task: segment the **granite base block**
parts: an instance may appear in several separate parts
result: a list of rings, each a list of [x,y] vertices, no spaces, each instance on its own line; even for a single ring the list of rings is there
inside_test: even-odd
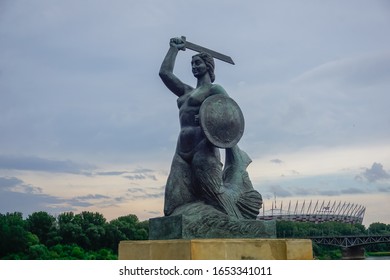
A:
[[[137,241],[121,241],[119,245],[119,252],[118,256],[119,260],[246,260],[313,260],[312,245],[312,241],[304,239],[206,239],[182,240],[159,240]]]

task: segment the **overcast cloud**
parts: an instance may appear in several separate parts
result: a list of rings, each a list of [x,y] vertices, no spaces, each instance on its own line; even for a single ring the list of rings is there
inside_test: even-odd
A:
[[[0,180],[1,196],[0,211],[37,211],[51,209],[69,211],[93,210],[100,211],[110,218],[134,212],[143,219],[162,214],[163,188],[175,147],[178,127],[176,99],[159,80],[158,71],[171,37],[184,35],[191,41],[232,56],[236,66],[216,61],[216,79],[239,104],[245,116],[246,129],[240,145],[254,160],[250,168],[253,184],[265,197],[296,198],[304,196],[332,196],[347,195],[351,202],[361,194],[382,194],[390,203],[390,112],[388,108],[390,103],[390,5],[386,0],[306,1],[198,1],[194,4],[186,1],[94,1],[2,0],[0,4]],[[174,72],[185,82],[194,85],[189,65],[192,51],[180,52]],[[371,217],[367,208],[367,219],[390,223],[390,214]]]

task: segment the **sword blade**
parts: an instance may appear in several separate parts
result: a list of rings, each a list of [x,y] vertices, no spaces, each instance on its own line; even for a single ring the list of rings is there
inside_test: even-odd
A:
[[[185,47],[192,50],[199,52],[204,52],[208,53],[215,58],[228,63],[235,65],[231,57],[220,53],[209,49],[198,45],[185,40],[185,38],[183,35],[182,38],[185,42]]]

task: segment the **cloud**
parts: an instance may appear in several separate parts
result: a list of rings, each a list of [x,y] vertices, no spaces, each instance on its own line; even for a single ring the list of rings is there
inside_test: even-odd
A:
[[[386,171],[383,169],[383,165],[375,162],[371,167],[372,168],[366,168],[366,169],[361,175],[371,183],[384,180],[390,179],[390,174]]]
[[[155,172],[154,170],[146,168],[137,168],[139,169],[134,169],[136,170],[129,172],[132,173],[148,173]]]
[[[335,196],[340,195],[340,191],[336,190],[322,190],[318,191],[319,196],[320,195],[329,196]]]
[[[127,197],[131,200],[137,200],[152,199],[165,197],[164,196],[165,185],[160,187],[156,187],[142,188],[129,188],[128,190]]]
[[[276,164],[280,164],[284,162],[283,161],[279,159],[272,159],[269,161]]]
[[[293,196],[293,194],[285,188],[281,186],[277,185],[273,185],[268,187],[268,191],[273,193],[275,197],[288,197]]]
[[[267,157],[265,168],[255,170],[266,175],[270,169],[278,178],[271,184],[280,186],[280,195],[319,194],[321,189],[316,185],[295,183],[288,185],[286,180],[316,173],[332,172],[336,167],[365,166],[353,156],[367,157],[362,149],[356,149],[356,153],[336,155],[328,152],[335,148],[368,146],[375,147],[389,139],[388,118],[390,61],[388,28],[389,24],[388,10],[378,1],[370,2],[360,1],[353,10],[350,3],[310,3],[303,1],[282,4],[277,1],[226,1],[223,12],[213,17],[205,17],[195,25],[187,19],[189,14],[203,14],[205,4],[211,10],[218,9],[219,2],[202,0],[198,6],[182,1],[115,1],[111,3],[87,1],[81,6],[74,1],[27,3],[16,1],[1,1],[0,15],[0,154],[13,154],[19,156],[0,156],[0,171],[24,179],[26,183],[12,177],[0,181],[0,189],[38,198],[51,188],[51,193],[66,182],[73,186],[80,183],[80,176],[67,176],[71,174],[86,175],[99,178],[82,178],[84,186],[73,200],[63,201],[64,205],[97,202],[117,203],[134,197],[160,196],[163,190],[138,191],[114,194],[119,199],[98,197],[93,179],[99,180],[101,194],[112,193],[112,183],[124,184],[123,192],[132,184],[162,184],[160,174],[144,168],[128,171],[122,166],[140,164],[167,170],[176,144],[178,129],[176,97],[165,88],[158,76],[158,69],[168,48],[170,36],[187,35],[189,40],[233,56],[235,67],[216,61],[217,80],[240,105],[245,115],[246,131],[239,145],[255,160]],[[340,191],[353,193],[371,179],[371,191],[386,190],[386,178],[370,169],[366,175],[360,174],[348,185],[334,183],[328,194]],[[181,80],[193,85],[197,82],[191,74],[189,63],[192,50],[178,54],[175,70]],[[325,152],[301,165],[287,154],[294,153],[294,158],[305,158],[299,152],[314,145]],[[373,155],[387,153],[388,149],[378,152],[373,150],[368,162],[380,161],[386,167],[389,161]],[[104,170],[81,162],[85,161],[108,166],[121,166],[114,170]],[[243,42],[249,46],[257,46],[255,52],[242,51]],[[28,185],[28,176],[34,177],[36,185]],[[38,180],[45,182],[44,189],[37,188]],[[174,34],[183,30],[188,34]]]
[[[329,148],[354,144],[365,145],[389,139],[389,130],[383,128],[388,127],[388,109],[386,104],[390,104],[390,97],[387,93],[390,89],[390,80],[386,77],[390,76],[390,52],[373,51],[365,54],[354,55],[350,57],[344,56],[337,60],[333,60],[320,64],[290,80],[262,85],[245,86],[241,90],[241,95],[248,97],[241,100],[240,105],[246,110],[246,130],[251,133],[242,138],[252,150],[249,154],[261,156],[265,153],[281,156],[287,162],[283,152],[296,150],[312,146]],[[266,104],[259,109],[252,104]]]
[[[121,203],[127,201],[128,199],[124,196],[119,196],[121,197],[116,197],[114,198],[115,202]]]
[[[103,172],[97,172],[96,175],[105,176],[115,176],[122,175],[128,173],[128,171],[107,171]]]
[[[150,179],[154,181],[158,180],[156,174],[152,174],[156,172],[154,170],[146,168],[139,168],[132,171],[103,171],[95,173],[94,175],[107,176],[118,176],[128,174],[130,175],[123,176],[121,177],[128,179],[132,181],[145,180]]]
[[[150,173],[154,173],[155,171],[151,169],[144,168],[141,168],[137,169],[133,170],[135,171],[127,172],[132,174],[134,175],[130,175],[124,176],[123,177],[133,181],[134,180],[143,180],[150,179],[154,181],[157,181],[157,179],[156,175]]]
[[[4,188],[8,189],[18,185],[23,184],[23,181],[15,177],[0,177],[0,188]]]
[[[46,212],[57,214],[68,211],[77,211],[80,207],[83,208],[98,205],[104,205],[108,203],[111,203],[115,200],[108,196],[99,194],[92,194],[68,198],[65,198],[44,193],[42,188],[27,184],[21,179],[14,177],[0,177],[0,213],[7,212],[18,211],[27,214],[38,211],[48,211]]]
[[[0,213],[18,211],[27,214],[37,211],[45,211],[59,213],[65,211],[73,211],[75,209],[71,203],[65,199],[43,193],[41,188],[26,184],[25,184],[23,180],[13,177],[0,177]]]
[[[127,191],[131,193],[143,192],[145,190],[141,188],[129,188]]]
[[[161,215],[161,211],[156,211],[144,210],[145,212],[146,213],[153,217],[160,215]]]
[[[390,186],[379,186],[378,189],[379,192],[388,193],[390,193]]]
[[[283,198],[288,197],[298,197],[335,196],[351,195],[352,196],[364,194],[383,193],[388,193],[390,190],[390,185],[388,179],[383,179],[389,177],[387,172],[383,172],[383,167],[379,163],[373,164],[373,168],[367,169],[360,176],[358,181],[354,175],[355,170],[340,171],[339,173],[335,173],[323,175],[307,176],[298,175],[293,177],[283,177],[273,180],[276,181],[264,188],[260,189],[260,193],[265,197],[272,197],[274,196]],[[371,182],[365,177],[366,176],[371,179]]]
[[[305,196],[303,197],[311,197],[320,195],[321,196],[335,196],[339,195],[343,192],[339,190],[327,189],[320,189],[309,187],[311,186],[305,187],[287,187],[274,185],[267,188],[267,192],[272,193],[274,197],[281,198],[294,197],[298,196],[299,197]],[[272,195],[267,196],[272,198]]]
[[[292,196],[296,195],[301,196],[306,196],[313,195],[314,193],[314,192],[311,188],[297,187],[298,188],[293,188],[293,191]]]
[[[75,198],[70,198],[72,199],[67,199],[65,200],[67,204],[71,205],[73,207],[87,207],[95,205],[95,204],[79,199]]]
[[[356,87],[376,85],[383,83],[388,83],[388,77],[390,74],[390,52],[377,52],[373,53],[345,58],[328,62],[318,66],[311,70],[294,79],[293,82],[308,83],[314,83],[318,84],[322,83],[327,84],[331,83],[332,86],[341,86]]]
[[[340,192],[343,194],[360,194],[365,193],[367,192],[361,189],[357,188],[350,187],[352,188],[341,189]]]
[[[84,200],[92,200],[107,199],[111,197],[109,197],[104,195],[96,194],[90,194],[88,195],[75,197],[75,199]]]
[[[42,189],[28,184],[25,184],[22,180],[15,177],[0,177],[0,188],[3,188],[3,191],[7,191],[20,193],[31,194],[38,194],[42,193]]]
[[[298,171],[294,170],[287,170],[287,172],[280,175],[282,177],[284,177],[294,175],[300,175],[300,173]]]
[[[82,164],[78,163],[68,160],[52,160],[44,158],[33,156],[26,156],[4,155],[0,155],[0,169],[11,170],[38,171],[53,173],[64,173],[79,174],[90,175],[91,170],[97,167],[89,164]]]
[[[155,175],[139,174],[134,174],[136,175],[132,175],[124,176],[124,177],[130,180],[140,180],[151,179],[155,181],[157,181],[157,177]]]

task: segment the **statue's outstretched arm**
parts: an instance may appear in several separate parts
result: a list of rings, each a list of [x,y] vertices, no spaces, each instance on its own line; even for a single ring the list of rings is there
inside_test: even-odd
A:
[[[170,47],[164,59],[160,68],[159,75],[162,80],[169,90],[170,90],[176,95],[180,97],[184,94],[193,89],[193,88],[186,84],[181,81],[178,77],[173,74],[174,67],[176,58],[179,50],[184,48],[185,42],[180,38],[172,38],[170,41]]]

